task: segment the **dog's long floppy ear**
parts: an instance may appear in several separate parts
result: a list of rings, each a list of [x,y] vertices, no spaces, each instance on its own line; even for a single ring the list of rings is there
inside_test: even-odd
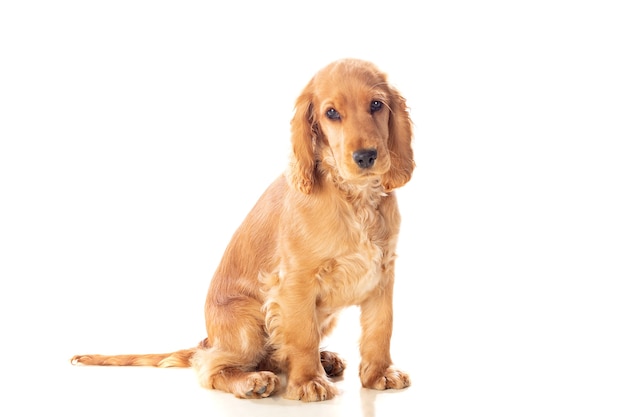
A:
[[[390,86],[391,100],[389,104],[390,108],[389,131],[389,139],[388,144],[391,157],[391,168],[383,177],[383,185],[386,191],[390,191],[394,189],[402,186],[410,180],[415,166],[411,144],[412,140],[412,123],[408,111],[404,97],[394,88]]]
[[[291,122],[291,132],[292,152],[288,179],[294,187],[303,193],[308,194],[311,192],[315,182],[316,171],[316,161],[315,148],[319,133],[319,128],[317,124],[314,110],[313,97],[313,80],[310,81],[296,101],[295,108],[295,113]]]

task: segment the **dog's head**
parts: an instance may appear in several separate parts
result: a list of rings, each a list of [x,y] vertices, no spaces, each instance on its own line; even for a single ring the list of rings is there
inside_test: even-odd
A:
[[[397,90],[388,84],[386,75],[369,62],[353,59],[346,59],[332,63],[317,73],[305,88],[296,102],[295,113],[291,123],[293,152],[290,178],[294,186],[304,193],[310,193],[318,179],[320,168],[334,170],[344,181],[356,183],[369,177],[378,176],[385,190],[390,191],[405,184],[411,177],[414,166],[411,144],[412,126],[404,99]]]

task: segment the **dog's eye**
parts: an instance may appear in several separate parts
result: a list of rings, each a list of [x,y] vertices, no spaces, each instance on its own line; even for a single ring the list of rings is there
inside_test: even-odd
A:
[[[334,120],[339,120],[340,118],[340,114],[333,108],[329,108],[331,109],[327,110],[326,115],[329,119]]]
[[[377,112],[377,111],[381,110],[383,105],[381,101],[375,100],[373,100],[370,104],[370,112],[373,113]]]

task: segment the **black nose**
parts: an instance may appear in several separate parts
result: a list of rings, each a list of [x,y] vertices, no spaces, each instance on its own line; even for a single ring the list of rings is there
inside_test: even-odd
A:
[[[377,157],[377,151],[374,149],[361,149],[353,153],[353,159],[357,164],[360,168],[365,169],[370,168],[374,163]]]

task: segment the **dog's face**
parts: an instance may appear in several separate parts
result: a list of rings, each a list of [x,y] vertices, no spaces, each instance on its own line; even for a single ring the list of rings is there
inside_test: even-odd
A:
[[[334,70],[325,77],[318,87],[313,109],[321,134],[319,138],[327,143],[320,149],[322,160],[333,165],[343,179],[354,180],[362,176],[381,175],[390,169],[390,159],[388,150],[389,128],[388,124],[390,114],[388,93],[379,87],[384,80],[370,79],[364,80],[360,77],[347,78],[344,70]],[[364,74],[368,79],[373,74]]]
[[[413,168],[413,156],[410,144],[412,135],[411,126],[404,100],[397,91],[388,85],[385,75],[369,63],[358,60],[342,60],[331,64],[319,72],[309,83],[296,103],[296,113],[292,122],[292,141],[294,152],[295,184],[302,192],[309,192],[316,181],[316,168],[319,163],[324,167],[336,171],[341,178],[349,182],[358,183],[360,179],[375,176],[381,177],[384,187],[389,190],[401,186],[410,178]]]

